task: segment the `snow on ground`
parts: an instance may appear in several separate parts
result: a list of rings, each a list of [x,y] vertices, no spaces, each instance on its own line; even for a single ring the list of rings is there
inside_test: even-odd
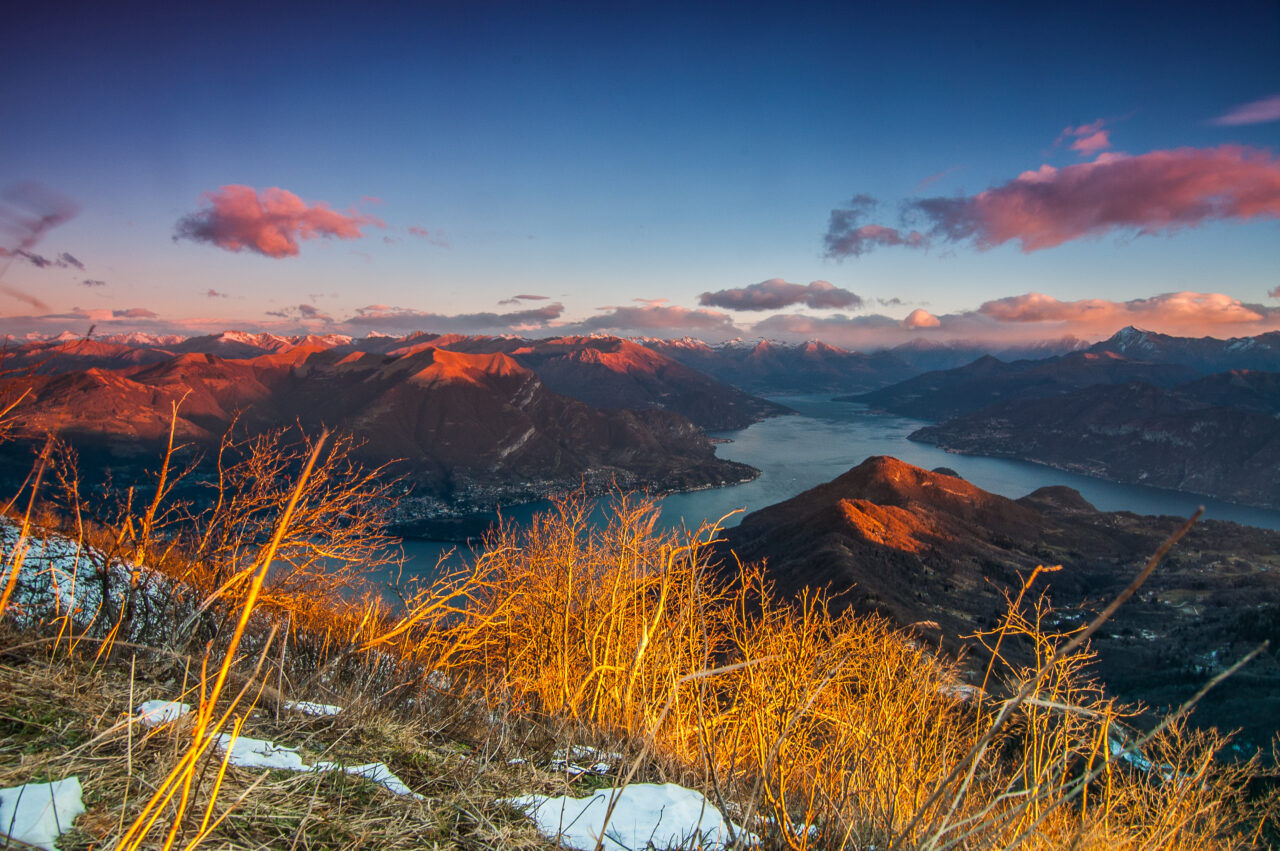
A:
[[[23,562],[12,603],[21,611],[40,612],[54,602],[58,615],[71,611],[78,620],[93,618],[101,606],[101,590],[100,571],[107,560],[102,554],[63,536],[32,530],[24,542]],[[141,586],[151,603],[162,605],[170,601],[172,589],[169,582],[143,566],[116,561],[107,566],[111,586],[118,588],[130,583],[132,571],[138,570],[145,579]],[[0,569],[0,581],[8,582],[20,533],[19,527],[8,521],[0,521],[0,544],[4,562]]]
[[[287,710],[298,711],[311,716],[329,716],[338,714],[342,711],[341,707],[333,705],[318,703],[307,701],[286,701],[283,707]]]
[[[399,795],[406,795],[422,799],[397,777],[385,763],[379,762],[350,765],[323,761],[310,765],[304,763],[296,748],[287,747],[265,740],[242,736],[234,737],[229,734],[220,734],[217,739],[218,750],[229,752],[228,762],[232,765],[249,768],[304,772],[340,771],[368,779]]]
[[[50,783],[32,783],[21,786],[0,789],[0,836],[50,851],[57,851],[56,841],[60,835],[70,829],[75,818],[85,812],[82,800],[82,791],[78,778],[74,776]]]
[[[134,716],[135,720],[147,727],[156,727],[176,720],[191,711],[191,705],[175,701],[149,700],[138,706]]]
[[[670,783],[666,784],[633,784],[621,789],[602,789],[587,797],[527,795],[505,800],[529,814],[542,834],[568,848],[593,851],[603,835],[602,848],[608,851],[634,851],[675,848],[723,849],[731,845],[741,829],[724,819],[720,811],[699,792]],[[613,797],[617,802],[606,826],[604,818]],[[747,845],[758,844],[758,837],[746,833]]]
[[[568,748],[556,750],[548,767],[551,771],[563,771],[571,775],[592,774],[602,775],[610,773],[615,763],[620,763],[624,757],[618,753],[601,751],[589,746],[572,746]],[[589,766],[580,765],[579,761],[584,762],[591,759],[597,760]]]
[[[234,736],[230,734],[218,734],[217,745],[220,750],[229,752],[228,763],[242,767],[294,771],[309,771],[313,768],[305,764],[295,748],[284,747],[269,741],[245,736]]]

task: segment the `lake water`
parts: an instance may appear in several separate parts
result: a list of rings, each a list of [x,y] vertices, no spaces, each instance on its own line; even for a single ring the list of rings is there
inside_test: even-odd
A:
[[[982,489],[1016,499],[1046,485],[1066,485],[1075,489],[1102,511],[1126,510],[1141,514],[1189,516],[1200,504],[1205,506],[1207,518],[1228,520],[1271,529],[1280,529],[1280,512],[1237,505],[1204,497],[1144,486],[1119,484],[1022,461],[951,454],[930,445],[911,442],[906,436],[926,423],[896,416],[869,412],[860,406],[830,401],[826,396],[773,397],[799,413],[795,416],[774,417],[738,431],[714,433],[733,442],[716,446],[718,456],[752,465],[763,472],[756,480],[738,486],[669,495],[662,502],[661,526],[696,528],[703,520],[714,521],[737,510],[748,513],[781,501],[838,476],[872,455],[890,455],[924,468],[948,467]],[[406,574],[431,573],[438,557],[456,545],[409,540],[405,541]],[[504,509],[504,515],[520,522],[546,506],[542,503]],[[726,519],[724,526],[737,525],[742,513]]]

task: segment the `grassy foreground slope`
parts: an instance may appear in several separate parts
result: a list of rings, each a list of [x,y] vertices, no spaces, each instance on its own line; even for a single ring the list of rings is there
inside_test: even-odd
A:
[[[588,522],[587,506],[570,498],[522,529],[498,529],[475,564],[425,585],[402,587],[402,603],[391,607],[366,574],[391,497],[325,436],[291,444],[280,436],[262,439],[226,468],[207,508],[168,502],[177,472],[162,465],[154,491],[112,503],[79,499],[72,460],[47,451],[11,505],[0,593],[0,787],[79,776],[87,811],[62,838],[60,848],[283,848],[550,847],[506,797],[674,780],[697,789],[768,848],[1245,848],[1267,841],[1275,813],[1259,763],[1227,764],[1215,758],[1228,741],[1215,733],[1187,733],[1176,717],[1139,741],[1126,730],[1127,709],[1104,698],[1090,679],[1086,633],[1051,634],[1032,579],[988,640],[1028,642],[1035,662],[1016,668],[994,662],[981,690],[958,680],[956,664],[940,651],[876,618],[834,613],[820,595],[780,600],[751,565],[713,572],[706,562],[712,528],[687,536],[656,534],[652,504],[621,499],[604,529]],[[287,743],[307,765],[384,763],[417,797],[342,771],[306,772],[228,766],[219,736]],[[192,711],[171,723],[147,728],[131,721],[132,708],[149,699],[185,701]],[[607,758],[579,772],[571,746],[592,746]],[[335,715],[310,715],[288,708],[296,700],[341,706]]]

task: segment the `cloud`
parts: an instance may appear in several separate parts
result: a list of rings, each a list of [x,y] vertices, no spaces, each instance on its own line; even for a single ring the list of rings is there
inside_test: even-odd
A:
[[[317,322],[328,324],[334,321],[332,317],[324,313],[311,304],[304,303],[287,307],[274,311],[267,311],[267,315],[274,317],[306,323],[311,322]]]
[[[1065,301],[1035,292],[989,301],[972,310],[940,315],[917,309],[900,320],[881,315],[815,317],[796,314],[779,314],[765,318],[748,329],[749,334],[795,341],[817,338],[832,344],[865,350],[897,345],[918,338],[922,330],[927,330],[930,341],[988,345],[995,349],[1070,337],[1088,340],[1103,340],[1127,325],[1179,336],[1244,337],[1280,329],[1280,308],[1251,304],[1221,293],[1174,292],[1124,301],[1093,299]],[[1271,294],[1280,299],[1280,285]]]
[[[712,336],[736,336],[739,331],[730,316],[722,312],[651,303],[638,306],[618,306],[603,308],[609,312],[590,317],[572,326],[572,330],[587,333],[606,331],[617,333],[676,332],[682,334],[706,334]]]
[[[0,233],[3,237],[0,254],[12,255],[29,249],[39,242],[48,230],[67,221],[75,216],[79,209],[77,204],[59,193],[34,182],[26,181],[8,187],[0,197]]]
[[[824,239],[827,257],[842,258],[850,256],[860,256],[876,246],[891,246],[926,247],[926,238],[914,229],[908,232],[876,224],[859,224],[879,203],[869,195],[858,195],[853,197],[846,207],[833,209],[830,214],[828,229]]]
[[[27,250],[16,250],[13,254],[26,260],[32,265],[41,269],[50,267],[56,265],[55,261],[44,256]]]
[[[451,246],[448,240],[442,237],[438,233],[434,233],[425,228],[418,226],[410,226],[405,230],[409,234],[424,239],[436,246],[447,248]]]
[[[96,279],[85,279],[80,282],[82,286],[94,288],[106,286],[106,282],[104,280]]]
[[[1055,144],[1059,144],[1067,139],[1071,139],[1069,147],[1083,156],[1091,156],[1110,147],[1109,131],[1104,129],[1105,120],[1099,119],[1092,123],[1064,129]]]
[[[520,331],[545,327],[563,314],[564,306],[558,302],[536,308],[505,313],[479,313],[447,315],[377,304],[359,308],[353,316],[341,323],[354,330],[375,330],[388,332],[435,331],[439,332]]]
[[[122,310],[112,310],[110,318],[115,320],[126,319],[153,319],[158,318],[158,314],[146,308],[129,308]],[[90,314],[94,313],[91,310]]]
[[[1212,120],[1210,123],[1221,126],[1233,126],[1266,123],[1280,120],[1280,93],[1265,98],[1235,107],[1226,113]]]
[[[937,316],[922,309],[917,308],[910,313],[903,321],[904,327],[917,329],[941,327],[941,320]]]
[[[855,293],[822,280],[814,281],[807,285],[786,282],[779,277],[744,287],[702,293],[699,299],[701,305],[740,311],[776,310],[798,304],[803,304],[815,309],[832,308],[857,308],[862,306],[864,300]]]
[[[26,181],[9,186],[0,196],[0,257],[28,256],[28,252],[51,229],[75,216],[79,207],[63,195],[32,181]],[[0,283],[0,292],[27,303],[37,310],[48,311],[50,307],[39,299],[22,291]],[[7,263],[0,273],[7,270]]]
[[[1126,325],[1162,330],[1168,333],[1202,333],[1226,326],[1244,326],[1280,316],[1274,309],[1245,304],[1238,299],[1221,293],[1175,292],[1121,302],[1099,299],[1062,301],[1044,294],[1032,293],[989,301],[980,306],[977,312],[1003,323],[1060,323],[1085,333],[1113,331]]]
[[[498,302],[499,305],[505,305],[518,304],[524,301],[537,301],[548,300],[550,297],[542,295],[530,294],[518,294],[506,299],[503,299]]]
[[[185,239],[210,244],[234,252],[249,250],[275,259],[299,255],[299,241],[318,238],[357,239],[363,237],[362,228],[369,226],[385,227],[385,223],[375,217],[349,210],[345,213],[333,210],[324,202],[307,203],[292,192],[275,187],[259,191],[244,185],[228,185],[202,196],[209,206],[178,220],[173,240]]]
[[[1268,294],[1270,297],[1280,299],[1280,284],[1278,286],[1272,289]]]
[[[1280,217],[1280,161],[1266,151],[1240,146],[1222,146],[1208,149],[1186,148],[1156,151],[1136,156],[1104,154],[1093,162],[1070,165],[1060,169],[1047,165],[977,195],[915,199],[905,204],[905,218],[928,222],[927,238],[952,243],[967,243],[983,251],[1016,240],[1027,254],[1086,237],[1098,237],[1111,232],[1133,232],[1139,235],[1167,234],[1213,221],[1242,221]],[[829,255],[837,257],[862,254],[868,246],[857,238],[847,244],[830,231],[827,236]]]
[[[220,292],[210,287],[205,293],[206,297],[211,298],[229,298],[229,295],[226,293]]]
[[[81,271],[85,270],[84,264],[73,255],[63,252],[52,259],[26,249],[19,249],[12,252],[12,256],[20,257],[37,268],[74,268]]]

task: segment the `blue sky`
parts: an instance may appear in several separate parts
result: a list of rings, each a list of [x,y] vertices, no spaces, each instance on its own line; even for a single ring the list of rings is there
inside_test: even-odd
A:
[[[207,330],[219,326],[338,329],[361,308],[395,309],[398,330],[417,313],[443,317],[510,311],[499,300],[534,293],[564,307],[555,322],[571,330],[610,307],[660,299],[689,311],[710,310],[698,296],[778,278],[802,284],[822,279],[865,299],[859,310],[786,307],[787,315],[903,318],[916,307],[941,317],[970,315],[988,301],[1036,292],[1064,302],[1092,299],[1122,303],[1175,292],[1216,293],[1271,310],[1280,281],[1280,227],[1269,208],[1135,236],[1137,226],[1108,226],[1029,254],[1009,240],[989,249],[934,238],[924,250],[881,245],[858,256],[830,257],[824,244],[830,213],[858,194],[881,199],[870,220],[899,229],[898,204],[919,196],[969,197],[1047,164],[1062,167],[1093,160],[1071,150],[1063,129],[1103,121],[1112,154],[1241,145],[1263,157],[1253,167],[1269,178],[1280,139],[1280,120],[1214,124],[1235,107],[1280,95],[1280,5],[1238,3],[1214,12],[1193,4],[1076,5],[1042,9],[970,4],[576,5],[484,3],[388,6],[235,4],[184,11],[144,6],[29,4],[19,12],[0,65],[6,128],[0,133],[0,188],[32,180],[75,201],[79,214],[45,233],[31,252],[78,257],[85,270],[12,260],[2,283],[45,304],[44,312],[11,297],[0,302],[0,331],[59,330],[130,308],[155,313],[137,327]],[[346,214],[378,218],[355,238],[299,238],[297,255],[277,257],[174,236],[178,221],[209,206],[203,195],[231,185],[282,189]],[[654,326],[619,330],[678,335],[682,315],[655,315]],[[1233,334],[1275,327],[1274,316],[1251,309],[1260,319],[1231,325]],[[734,328],[748,332],[769,314],[729,312]],[[834,335],[856,344],[867,323]],[[1035,333],[1074,329],[1068,320]]]

